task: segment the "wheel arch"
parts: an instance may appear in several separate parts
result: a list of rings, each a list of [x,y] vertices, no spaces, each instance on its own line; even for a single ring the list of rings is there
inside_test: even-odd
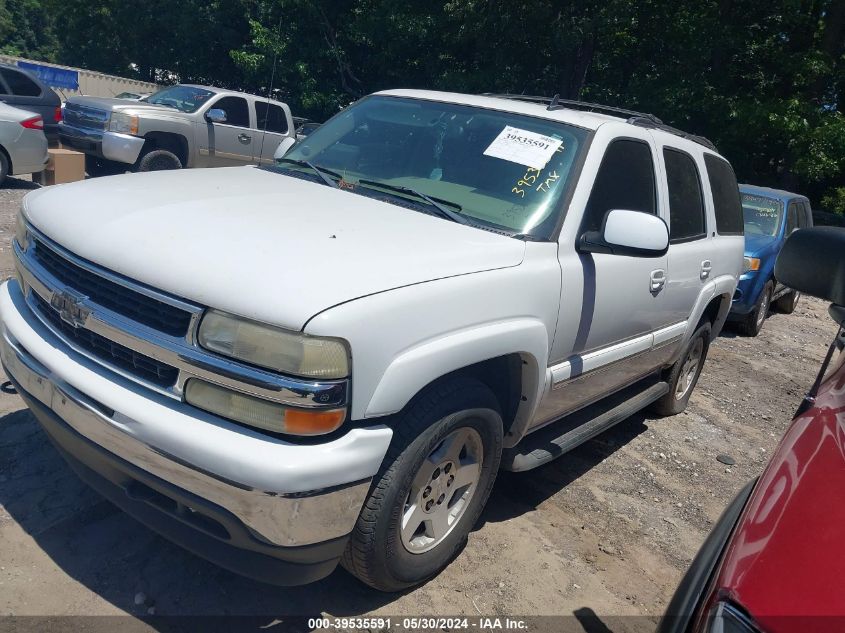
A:
[[[510,444],[511,438],[519,436],[531,417],[545,386],[544,374],[548,356],[548,336],[545,326],[538,321],[521,321],[492,324],[465,332],[445,336],[410,349],[396,357],[386,369],[365,409],[365,418],[393,415],[411,405],[416,398],[434,386],[459,376],[475,378],[490,388],[499,402],[504,423],[505,443]]]
[[[689,323],[694,327],[689,327],[685,338],[688,339],[692,334],[703,323],[708,321],[711,325],[711,333],[710,338],[711,342],[718,337],[727,318],[731,307],[733,296],[736,286],[736,280],[732,277],[725,276],[713,280],[700,295],[691,316]]]
[[[184,135],[174,132],[152,131],[144,135],[145,142],[139,156],[139,159],[152,150],[159,149],[170,151],[174,153],[179,159],[184,167],[188,167],[189,151],[189,145],[188,140]]]

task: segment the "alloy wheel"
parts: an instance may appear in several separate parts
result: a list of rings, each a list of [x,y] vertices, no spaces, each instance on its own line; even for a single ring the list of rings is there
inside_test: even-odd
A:
[[[477,489],[483,462],[483,443],[480,435],[474,428],[462,427],[448,434],[424,460],[414,478],[404,506],[400,529],[402,543],[409,552],[418,554],[431,550],[444,540],[459,522]]]
[[[679,400],[685,397],[691,389],[694,383],[702,359],[704,348],[704,338],[698,337],[690,348],[683,363],[676,387],[675,397]]]

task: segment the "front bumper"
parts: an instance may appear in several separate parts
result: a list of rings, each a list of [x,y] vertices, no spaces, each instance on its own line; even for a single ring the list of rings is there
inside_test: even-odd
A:
[[[126,511],[179,544],[233,571],[278,584],[300,584],[327,575],[335,566],[393,433],[385,427],[350,430],[346,435],[323,444],[297,445],[267,436],[201,412],[121,378],[71,350],[36,318],[28,307],[16,280],[0,286],[0,317],[2,321],[0,357],[7,372],[51,438],[85,480]]]
[[[729,315],[729,319],[733,320],[742,318],[749,314],[755,307],[761,291],[764,284],[759,283],[758,279],[759,275],[759,271],[752,271],[741,274],[732,301],[731,309]]]
[[[137,161],[146,139],[131,135],[71,125],[61,121],[58,126],[60,140],[62,144],[90,155],[122,163],[133,164]]]

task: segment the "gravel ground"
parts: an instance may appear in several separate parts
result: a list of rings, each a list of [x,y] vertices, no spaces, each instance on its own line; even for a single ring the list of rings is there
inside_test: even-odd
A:
[[[580,615],[579,622],[590,631],[628,630],[623,616],[648,616],[635,621],[648,624],[663,611],[680,577],[725,506],[747,481],[759,474],[815,374],[834,329],[822,302],[803,297],[794,315],[772,315],[759,338],[741,338],[727,330],[714,344],[687,413],[662,420],[639,414],[549,465],[525,474],[501,473],[483,517],[462,554],[440,575],[420,588],[394,596],[370,591],[341,569],[315,585],[284,590],[240,578],[173,546],[110,505],[80,483],[50,445],[16,395],[0,395],[0,615],[79,615],[156,614],[397,615]],[[35,185],[23,179],[10,179],[0,190],[0,278],[12,272],[10,242],[21,197]],[[732,456],[737,463],[729,468],[715,459],[720,453]]]

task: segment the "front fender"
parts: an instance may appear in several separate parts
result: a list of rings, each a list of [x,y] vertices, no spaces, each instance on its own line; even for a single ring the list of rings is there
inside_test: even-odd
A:
[[[513,353],[520,353],[524,366],[523,386],[529,403],[537,404],[544,385],[539,379],[530,380],[530,375],[539,376],[540,366],[545,367],[545,360],[540,364],[540,359],[548,359],[548,333],[542,321],[531,319],[517,319],[501,322],[484,324],[468,329],[452,333],[414,347],[397,356],[389,365],[365,409],[365,418],[391,414],[401,410],[416,393],[441,376],[476,363]]]

